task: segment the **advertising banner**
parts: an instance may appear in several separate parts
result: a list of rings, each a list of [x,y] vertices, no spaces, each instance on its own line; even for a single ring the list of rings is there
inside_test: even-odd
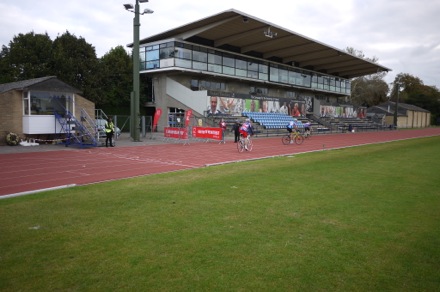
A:
[[[169,138],[184,139],[188,139],[188,132],[187,128],[179,128],[171,127],[168,127],[164,128],[164,137]]]
[[[192,132],[192,136],[195,138],[208,139],[221,140],[222,138],[222,133],[221,128],[217,128],[199,127],[193,127]]]
[[[159,120],[162,113],[162,110],[159,108],[157,108],[154,115],[153,124],[153,131],[156,131],[157,125]]]

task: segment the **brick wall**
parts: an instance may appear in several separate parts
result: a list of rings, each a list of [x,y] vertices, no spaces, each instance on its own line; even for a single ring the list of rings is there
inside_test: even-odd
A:
[[[83,109],[87,112],[90,117],[90,118],[95,119],[95,104],[92,102],[81,96],[77,94],[75,94],[75,115],[79,118],[81,113],[81,109]]]
[[[12,90],[4,93],[0,94],[0,146],[6,145],[6,136],[9,132],[13,132],[21,137],[24,137],[22,130],[22,98],[21,91]]]

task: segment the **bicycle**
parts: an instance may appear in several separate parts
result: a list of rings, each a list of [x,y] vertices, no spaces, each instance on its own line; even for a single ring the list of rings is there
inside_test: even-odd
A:
[[[282,142],[285,146],[294,142],[295,144],[300,145],[304,142],[305,138],[303,134],[302,134],[298,131],[293,131],[282,137]]]
[[[312,133],[311,135],[311,130],[305,130],[303,136],[304,134],[304,136],[306,139],[311,137]]]
[[[241,135],[240,134],[240,138],[238,142],[237,141],[237,146],[238,152],[242,152],[246,149],[247,151],[252,151],[253,148],[253,144],[251,138],[250,140],[250,136],[248,136],[245,138]],[[245,147],[247,144],[247,150],[246,147]]]

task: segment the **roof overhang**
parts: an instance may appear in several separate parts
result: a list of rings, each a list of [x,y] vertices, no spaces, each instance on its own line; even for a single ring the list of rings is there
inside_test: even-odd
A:
[[[351,55],[346,52],[314,40],[294,32],[233,9],[231,9],[220,13],[182,26],[141,40],[139,44],[146,44],[166,39],[177,39],[246,55],[314,71],[315,71],[348,79],[392,70],[376,63]]]

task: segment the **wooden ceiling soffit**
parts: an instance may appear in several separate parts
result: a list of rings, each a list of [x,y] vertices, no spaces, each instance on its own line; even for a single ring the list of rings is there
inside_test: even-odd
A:
[[[286,58],[292,58],[293,55],[297,56],[298,55],[304,54],[308,54],[312,51],[316,51],[312,49],[315,45],[315,43],[311,42],[306,42],[308,43],[303,43],[298,45],[294,45],[288,46],[287,47],[275,50],[266,52],[263,56],[265,58],[269,58],[273,56],[288,55],[290,56]],[[301,52],[298,54],[291,54],[294,52]],[[287,60],[287,62],[292,61],[294,60]]]
[[[322,66],[326,64],[333,64],[337,63],[342,64],[345,66],[344,64],[351,64],[356,63],[358,65],[359,61],[355,59],[345,59],[345,60],[340,56],[331,55],[329,56],[324,56],[320,57],[310,58],[307,60],[300,60],[299,63],[303,66],[311,66],[309,65],[316,66]]]
[[[196,28],[182,33],[174,37],[179,38],[180,38],[184,40],[194,36],[202,33],[218,26],[229,22],[234,20],[240,16],[235,16],[223,20],[212,23],[208,25]]]
[[[226,37],[215,40],[214,45],[216,47],[222,46],[222,45],[231,43],[232,42],[239,40],[243,38],[248,37],[253,34],[259,33],[263,30],[264,26],[262,26],[257,28],[239,33]]]

